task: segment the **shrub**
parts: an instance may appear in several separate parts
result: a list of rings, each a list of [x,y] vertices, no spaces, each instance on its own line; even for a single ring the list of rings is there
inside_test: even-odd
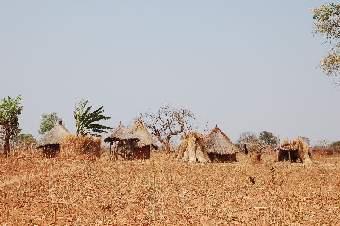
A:
[[[61,146],[61,151],[60,156],[63,157],[70,158],[75,157],[81,155],[85,155],[88,157],[100,157],[101,151],[101,140],[98,138],[90,136],[83,136],[69,135],[63,139]]]

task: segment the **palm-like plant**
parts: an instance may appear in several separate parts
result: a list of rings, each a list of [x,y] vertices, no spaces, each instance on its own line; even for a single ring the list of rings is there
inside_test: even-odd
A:
[[[74,118],[76,122],[76,131],[77,135],[81,135],[83,136],[87,135],[100,136],[101,133],[106,133],[108,129],[112,129],[111,128],[101,124],[98,123],[103,120],[108,120],[112,117],[105,116],[103,106],[101,106],[97,109],[93,111],[92,110],[92,106],[90,105],[88,100],[81,100],[76,106],[74,112]]]

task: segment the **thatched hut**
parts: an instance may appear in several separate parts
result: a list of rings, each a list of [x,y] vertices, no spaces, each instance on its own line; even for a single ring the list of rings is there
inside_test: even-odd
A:
[[[110,136],[103,141],[110,143],[110,150],[112,150],[112,145],[115,144],[114,150],[113,150],[115,157],[120,157],[123,159],[131,160],[134,159],[149,159],[150,157],[151,149],[155,146],[153,141],[152,136],[145,127],[143,122],[138,120],[134,122],[130,129],[126,127],[120,123],[118,127],[114,130]]]
[[[310,156],[311,157],[310,149],[307,143],[305,143],[303,139],[299,137],[299,138],[291,140],[291,141],[287,140],[283,141],[280,145],[278,149],[278,161],[285,161],[296,162],[300,161],[302,163],[311,162]]]
[[[181,160],[193,163],[200,162],[198,163],[203,163],[210,162],[209,156],[205,150],[204,145],[204,136],[201,134],[195,132],[191,132],[182,136],[182,139],[180,144],[178,150],[177,158]]]
[[[136,136],[139,140],[138,142],[138,146],[142,147],[145,146],[149,146],[152,148],[157,149],[157,147],[155,144],[154,138],[153,137],[149,132],[142,121],[140,120],[136,120],[133,124],[130,130],[131,130],[131,133]]]
[[[65,127],[62,122],[63,121],[59,121],[51,130],[45,133],[43,137],[39,140],[37,148],[42,150],[44,155],[47,157],[51,158],[56,156],[60,151],[60,147],[63,140],[66,136],[70,135],[70,133]]]
[[[223,132],[216,126],[205,138],[204,140],[204,144],[205,150],[208,155],[210,160],[213,162],[228,162],[237,161],[236,158],[236,153],[238,152],[238,148],[233,144],[227,135]]]

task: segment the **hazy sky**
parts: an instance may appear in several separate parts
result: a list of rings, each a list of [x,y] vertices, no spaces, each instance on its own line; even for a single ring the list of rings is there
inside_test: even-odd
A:
[[[37,134],[41,114],[45,112],[57,112],[64,120],[67,127],[74,129],[73,114],[74,104],[82,98],[86,98],[96,105],[104,105],[107,114],[112,116],[111,125],[115,126],[118,121],[129,123],[138,113],[153,110],[165,103],[188,107],[195,113],[202,124],[208,120],[211,127],[217,124],[235,141],[243,131],[271,131],[283,138],[301,135],[309,137],[315,142],[320,139],[340,140],[340,90],[318,68],[319,61],[326,53],[328,48],[321,39],[313,36],[312,16],[311,9],[325,2],[313,0],[273,0],[241,1],[213,0],[209,1],[193,0],[149,1],[111,0],[85,1],[53,0],[11,1],[0,0],[0,97],[22,94],[24,98],[24,111],[22,117],[22,126],[25,132]]]

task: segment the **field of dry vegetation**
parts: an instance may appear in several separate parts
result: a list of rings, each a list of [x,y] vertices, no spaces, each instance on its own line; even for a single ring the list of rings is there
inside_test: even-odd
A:
[[[340,225],[340,156],[329,156],[315,159],[313,165],[305,167],[301,164],[275,163],[272,156],[265,156],[264,162],[255,164],[246,157],[239,155],[239,162],[226,164],[188,164],[176,161],[170,155],[153,153],[151,160],[143,161],[112,161],[105,155],[98,160],[64,159],[45,159],[36,154],[21,154],[7,158],[0,157],[0,224],[5,225],[46,225],[50,224],[65,225],[197,225],[253,224],[263,225],[272,224],[297,224],[312,225],[319,224]]]

